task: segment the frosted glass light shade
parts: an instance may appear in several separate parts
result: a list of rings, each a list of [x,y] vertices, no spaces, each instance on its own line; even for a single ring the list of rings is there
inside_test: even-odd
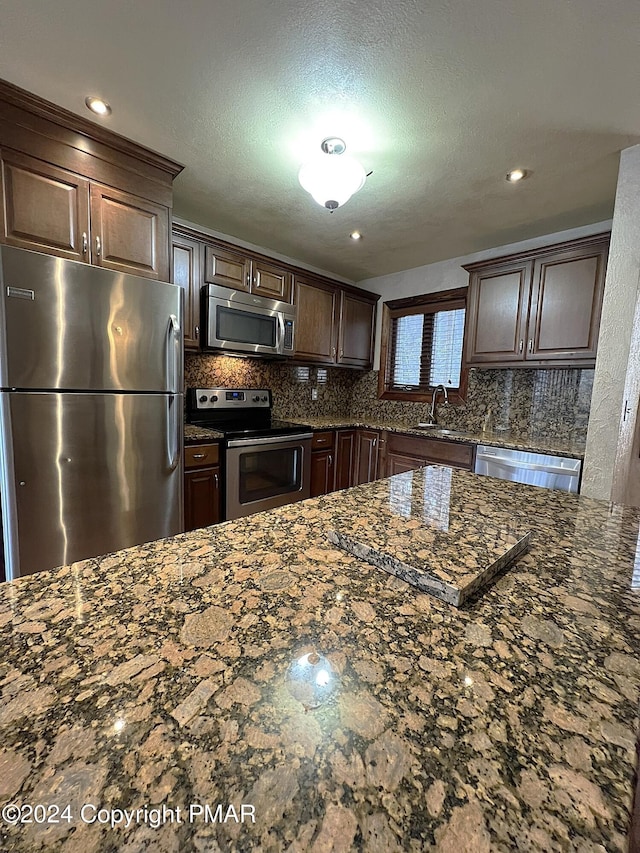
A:
[[[314,199],[320,205],[332,210],[346,203],[352,195],[362,188],[365,182],[366,176],[364,169],[360,163],[352,158],[343,154],[327,154],[323,153],[302,165],[299,171],[298,178],[301,185]]]

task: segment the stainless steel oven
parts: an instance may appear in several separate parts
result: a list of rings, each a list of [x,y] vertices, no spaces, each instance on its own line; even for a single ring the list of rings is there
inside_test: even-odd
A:
[[[203,288],[204,332],[203,348],[207,350],[220,350],[256,356],[270,356],[276,358],[294,355],[295,308],[290,304],[215,285],[208,285]]]
[[[260,511],[267,510],[310,497],[311,431],[292,435],[229,439],[227,443],[226,462],[226,519],[235,519]]]
[[[298,501],[310,497],[311,453],[312,430],[308,425],[272,418],[272,395],[268,389],[246,388],[188,388],[187,393],[187,418],[190,423],[217,430],[224,438],[223,475],[225,480],[224,495],[224,519],[231,520]]]

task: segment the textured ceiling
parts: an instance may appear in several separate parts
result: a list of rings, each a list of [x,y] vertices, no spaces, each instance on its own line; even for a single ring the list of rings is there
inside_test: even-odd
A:
[[[612,214],[619,150],[640,141],[640,3],[636,0],[541,0],[528,3],[487,0],[472,2],[412,2],[397,0],[161,0],[95,2],[91,0],[3,0],[0,30],[0,76],[86,117],[85,95],[100,94],[112,104],[113,114],[103,122],[115,131],[182,162],[186,169],[175,181],[174,214],[354,280],[391,272],[607,218]],[[333,214],[318,207],[297,183],[297,169],[327,135],[341,135],[372,176],[358,194]],[[505,183],[504,172],[516,165],[531,170],[531,177],[518,186]],[[357,227],[366,237],[357,245],[347,235]]]

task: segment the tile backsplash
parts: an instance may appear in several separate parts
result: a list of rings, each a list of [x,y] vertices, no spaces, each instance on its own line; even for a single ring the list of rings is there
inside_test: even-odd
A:
[[[430,405],[424,404],[379,400],[377,396],[378,373],[335,368],[299,367],[285,363],[225,356],[188,354],[185,359],[185,386],[267,387],[273,391],[274,415],[281,418],[346,418],[374,422],[393,422],[409,426],[425,419]],[[543,370],[535,369],[470,370],[467,399],[463,405],[438,405],[438,422],[447,428],[481,431],[488,412],[493,429],[508,429],[515,435],[581,440],[586,437],[594,373],[593,369],[568,368]],[[311,400],[311,388],[317,388],[318,400]]]

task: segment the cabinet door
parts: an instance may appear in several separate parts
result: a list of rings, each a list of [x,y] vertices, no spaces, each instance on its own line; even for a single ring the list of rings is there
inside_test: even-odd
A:
[[[115,189],[97,184],[91,184],[91,210],[92,264],[117,271],[167,281],[169,277],[169,209],[163,206]]]
[[[587,248],[569,250],[534,262],[532,294],[526,357],[533,360],[545,359],[594,362],[596,354],[607,259],[607,244],[600,243]]]
[[[245,255],[214,244],[205,245],[204,282],[248,292],[250,288],[251,280],[250,259]]]
[[[296,307],[295,346],[295,355],[297,359],[310,361],[314,363],[336,363],[336,345],[335,328],[337,293],[336,289],[312,283],[306,279],[296,278],[294,288],[294,303]]]
[[[340,302],[339,336],[337,361],[341,364],[368,369],[372,368],[373,354],[376,304],[342,290]]]
[[[273,264],[253,259],[251,265],[251,292],[257,295],[286,302],[291,302],[291,280],[292,276],[290,272]]]
[[[423,467],[428,464],[425,458],[418,456],[414,456],[388,451],[386,463],[386,476],[392,476],[396,474],[405,472]]]
[[[196,529],[220,522],[220,478],[219,467],[184,472],[184,499],[185,531]]]
[[[2,154],[2,176],[3,198],[0,215],[2,222],[1,239],[3,243],[78,261],[89,261],[89,181],[44,162],[15,152],[5,150]]]
[[[368,483],[378,478],[378,448],[379,432],[371,430],[358,430],[356,433],[356,453],[354,485]]]
[[[524,356],[530,289],[531,261],[502,265],[475,272],[471,276],[469,286],[466,335],[467,349],[466,359],[468,363],[484,363],[522,361]]]
[[[335,477],[334,488],[337,490],[348,488],[354,484],[355,466],[355,454],[356,434],[354,430],[342,430],[337,432],[336,454]]]
[[[186,350],[198,350],[200,345],[200,301],[202,244],[197,241],[175,234],[172,243],[172,258],[173,282],[181,286],[184,291],[184,345]]]
[[[326,494],[333,490],[334,478],[334,452],[331,448],[330,450],[313,451],[311,454],[311,497],[315,497],[321,495]]]

